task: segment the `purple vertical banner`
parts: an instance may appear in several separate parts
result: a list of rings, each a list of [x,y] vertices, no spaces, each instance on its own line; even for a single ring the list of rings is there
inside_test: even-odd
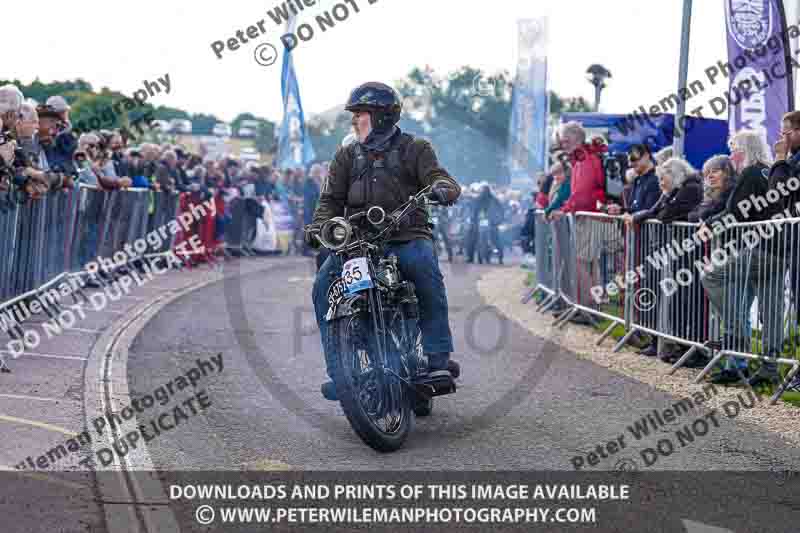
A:
[[[729,130],[732,134],[744,128],[761,134],[771,147],[780,136],[782,115],[794,108],[794,89],[790,48],[783,0],[724,0],[726,17],[728,58],[730,66],[730,84],[728,96]]]

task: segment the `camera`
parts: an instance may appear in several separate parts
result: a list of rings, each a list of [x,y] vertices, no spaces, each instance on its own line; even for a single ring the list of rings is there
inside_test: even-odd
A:
[[[603,157],[603,165],[605,176],[605,182],[606,196],[615,199],[619,202],[621,202],[625,185],[625,176],[628,166],[628,159],[627,154],[620,152],[616,152],[607,154]]]

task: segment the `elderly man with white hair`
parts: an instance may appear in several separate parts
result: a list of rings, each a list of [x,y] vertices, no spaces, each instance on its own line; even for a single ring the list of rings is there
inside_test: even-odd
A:
[[[9,131],[13,131],[19,117],[19,112],[24,100],[22,92],[13,84],[8,84],[0,87],[0,118],[3,122],[3,129]]]
[[[588,145],[586,132],[579,122],[569,122],[562,125],[559,137],[560,146],[566,153],[561,159],[562,164],[568,159],[571,167],[570,186],[570,196],[561,208],[551,213],[551,219],[558,220],[563,213],[574,213],[579,211],[596,212],[599,204],[606,205],[605,184],[605,176],[600,154],[607,151],[607,146],[597,143]],[[575,223],[578,288],[577,295],[578,303],[588,307],[597,307],[590,291],[592,287],[598,284],[599,262],[601,252],[599,240],[591,229],[591,221],[581,217]],[[586,320],[576,315],[572,322],[587,324]]]

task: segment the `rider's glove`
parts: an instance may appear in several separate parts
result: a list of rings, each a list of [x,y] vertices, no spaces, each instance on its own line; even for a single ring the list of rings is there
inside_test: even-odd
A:
[[[431,192],[434,198],[440,203],[444,205],[450,205],[451,202],[448,199],[449,186],[448,186],[447,182],[441,180],[434,183],[431,188]]]
[[[315,236],[319,235],[320,229],[318,226],[312,224],[305,227],[304,230],[304,240],[305,244],[312,248],[317,249],[320,245],[320,243]]]

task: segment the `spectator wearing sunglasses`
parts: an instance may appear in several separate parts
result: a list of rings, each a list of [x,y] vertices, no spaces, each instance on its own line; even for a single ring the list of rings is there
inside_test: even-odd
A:
[[[78,149],[76,153],[76,163],[80,163],[79,182],[109,190],[130,187],[132,183],[131,179],[127,177],[118,178],[109,172],[108,164],[113,166],[113,162],[105,158],[100,149],[100,138],[96,135],[92,133],[86,133],[81,135],[78,144]]]
[[[632,182],[630,193],[628,197],[629,200],[624,208],[613,204],[609,206],[608,212],[613,215],[624,214],[632,215],[652,208],[660,198],[662,193],[656,173],[652,154],[649,147],[645,144],[635,144],[629,152],[629,166],[636,174]]]

